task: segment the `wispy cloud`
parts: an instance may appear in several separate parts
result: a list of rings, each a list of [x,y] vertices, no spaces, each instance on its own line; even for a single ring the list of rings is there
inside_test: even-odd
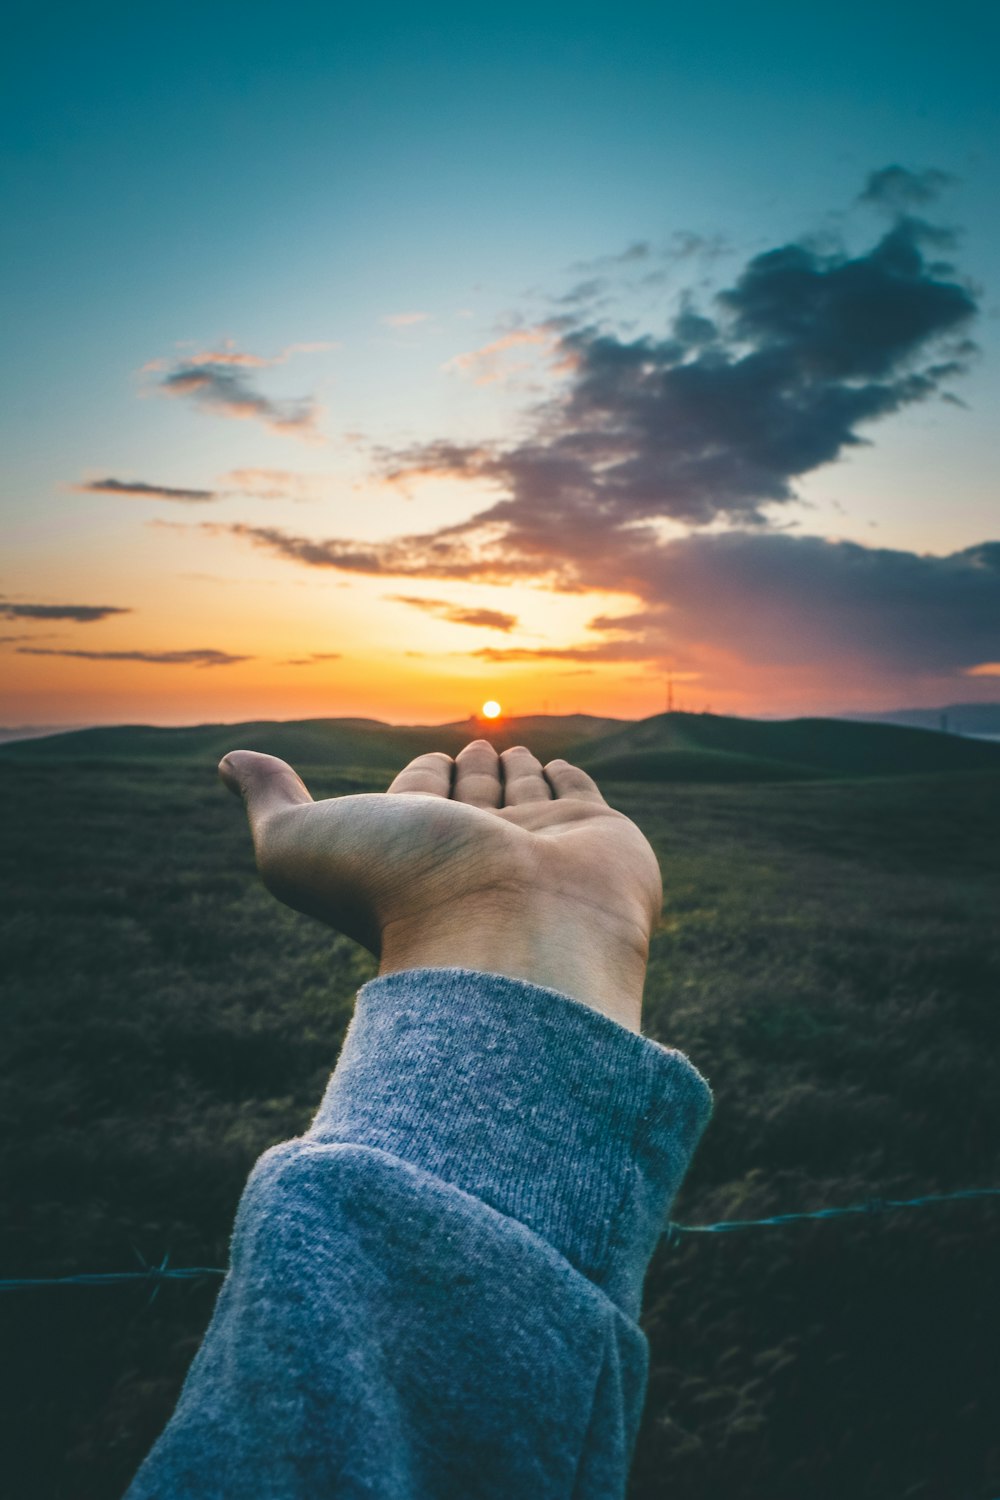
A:
[[[161,665],[193,665],[199,667],[210,667],[225,666],[255,660],[251,656],[237,655],[224,651],[207,648],[167,651],[143,650],[117,651],[103,651],[60,649],[32,647],[18,647],[19,654],[76,658],[97,661],[125,661]]]
[[[231,470],[219,477],[220,493],[240,493],[256,499],[305,501],[322,498],[330,492],[331,476],[320,473],[304,473],[283,469],[248,467]]]
[[[293,666],[311,666],[329,661],[342,660],[342,653],[336,652],[313,652],[304,657],[284,659],[281,664]]]
[[[160,395],[190,399],[193,403],[222,417],[237,420],[255,420],[274,432],[311,441],[320,439],[316,428],[317,406],[311,397],[292,399],[272,399],[257,391],[245,377],[226,366],[179,364],[159,382]]]
[[[179,361],[190,367],[209,366],[227,366],[255,369],[285,365],[294,355],[325,352],[341,347],[337,341],[322,341],[298,342],[287,345],[275,355],[264,356],[238,350],[234,340],[226,340],[217,348],[188,353],[170,359],[160,358],[151,360],[141,367],[141,373],[160,372],[172,369]]]
[[[185,503],[197,503],[210,502],[219,498],[218,493],[213,490],[167,486],[139,480],[124,480],[108,477],[103,479],[81,482],[73,486],[75,490],[86,493],[102,493],[141,498],[160,499]]]
[[[434,615],[454,624],[487,628],[507,633],[517,625],[517,617],[508,613],[488,608],[456,606],[444,600],[397,594],[384,596],[390,601],[404,604]]]
[[[93,623],[109,617],[133,612],[130,608],[104,605],[14,603],[0,600],[0,617],[10,619],[67,620],[79,623]]]
[[[934,168],[911,170],[896,163],[871,172],[867,177],[864,189],[859,196],[859,202],[879,207],[895,213],[923,207],[937,199],[942,192],[958,180],[951,174]]]
[[[662,654],[662,646],[645,645],[640,642],[604,642],[561,647],[553,646],[533,648],[479,648],[468,654],[495,664],[535,662],[564,660],[605,663],[636,662],[654,659]]]
[[[237,350],[228,344],[221,348],[182,356],[170,361],[160,359],[147,362],[142,373],[156,377],[149,389],[163,396],[188,400],[198,407],[228,419],[257,421],[271,431],[313,443],[325,441],[317,427],[319,410],[314,397],[272,398],[260,391],[253,382],[253,372],[286,362],[293,354],[320,351],[334,346],[324,343],[290,345],[276,356],[261,356]]]
[[[305,473],[283,469],[248,467],[231,470],[218,477],[214,488],[193,488],[164,485],[137,479],[125,480],[110,477],[80,482],[71,487],[79,492],[103,494],[182,503],[210,503],[240,495],[256,499],[305,501],[322,498],[330,492],[331,475],[319,473]]]
[[[344,538],[309,539],[276,527],[258,527],[242,523],[231,524],[203,522],[198,527],[208,534],[236,536],[267,552],[310,567],[327,568],[353,573],[404,577],[467,578],[484,582],[505,582],[515,577],[537,578],[544,568],[538,559],[518,559],[507,550],[499,530],[492,553],[477,535],[466,539],[467,524],[433,533],[404,536],[385,542],[364,543]]]
[[[453,371],[470,378],[478,385],[484,386],[506,380],[526,366],[526,361],[511,361],[505,357],[513,350],[535,347],[552,350],[557,342],[557,334],[552,325],[545,324],[534,327],[511,330],[483,347],[453,356],[444,366],[445,371]]]

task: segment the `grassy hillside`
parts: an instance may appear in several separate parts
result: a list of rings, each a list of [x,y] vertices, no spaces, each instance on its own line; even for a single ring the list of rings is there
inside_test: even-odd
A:
[[[396,772],[413,756],[437,748],[453,754],[472,737],[486,736],[500,749],[527,742],[543,760],[565,755],[606,778],[624,781],[716,782],[793,781],[818,777],[928,773],[1000,768],[1000,745],[890,725],[819,719],[770,722],[672,712],[633,723],[581,715],[511,718],[494,724],[478,719],[440,726],[392,726],[373,719],[335,719],[194,726],[176,729],[131,725],[88,729],[0,746],[0,758],[29,763],[70,759],[89,764],[160,760],[213,766],[228,749],[249,748],[280,756],[301,768],[335,768],[340,772]]]
[[[583,715],[507,718],[496,724],[477,719],[439,726],[397,726],[370,719],[326,719],[200,725],[174,729],[139,725],[89,728],[32,741],[19,741],[0,747],[0,757],[29,762],[67,759],[88,762],[158,760],[183,761],[213,765],[230,749],[248,748],[279,756],[300,765],[397,772],[412,757],[433,749],[455,753],[472,738],[486,736],[500,749],[527,741],[545,759],[565,755],[619,727],[621,721]]]
[[[891,725],[831,719],[766,721],[697,714],[669,713],[621,726],[582,749],[581,761],[597,774],[627,780],[753,780],[798,779],[809,776],[870,776],[970,771],[1000,767],[1000,746],[954,736]]]
[[[306,1126],[337,1053],[357,985],[372,972],[370,960],[347,941],[275,904],[258,885],[242,814],[205,763],[151,759],[104,765],[42,755],[0,759],[0,933],[6,989],[0,1057],[0,1275],[121,1269],[170,1251],[175,1264],[224,1264],[235,1201],[258,1152]],[[996,1182],[1000,1123],[996,1068],[1000,1033],[1000,774],[719,786],[608,784],[609,797],[640,823],[661,855],[667,891],[647,982],[647,1031],[688,1051],[714,1084],[717,1111],[674,1214],[689,1223]],[[657,1252],[648,1281],[644,1322],[651,1341],[651,1377],[632,1500],[803,1500],[993,1500],[1000,1490],[997,1262],[1000,1209],[981,1203],[688,1241]],[[115,1500],[169,1412],[218,1290],[210,1283],[165,1285],[151,1307],[142,1289],[62,1290],[0,1295],[0,1335],[7,1371],[4,1492],[37,1500]],[[387,776],[329,772],[313,777],[317,795],[378,787]]]

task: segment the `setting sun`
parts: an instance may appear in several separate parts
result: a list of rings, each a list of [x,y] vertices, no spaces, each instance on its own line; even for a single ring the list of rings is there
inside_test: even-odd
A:
[[[482,709],[483,716],[490,719],[494,719],[500,716],[501,712],[501,705],[494,700],[489,700],[483,704]]]

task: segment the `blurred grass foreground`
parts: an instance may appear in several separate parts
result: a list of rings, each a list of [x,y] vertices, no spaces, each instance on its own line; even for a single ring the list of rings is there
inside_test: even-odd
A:
[[[538,730],[544,756],[574,750],[652,841],[664,866],[666,898],[647,983],[646,1032],[687,1051],[713,1084],[718,1108],[673,1214],[689,1224],[998,1183],[1000,1016],[1000,752],[981,744],[956,753],[925,733],[887,759],[886,740],[838,748],[815,727],[792,742],[742,726],[737,736],[675,716],[635,726],[550,720]],[[232,731],[101,731],[9,746],[1,756],[3,862],[2,1234],[0,1276],[135,1269],[134,1249],[155,1262],[169,1249],[174,1265],[224,1265],[235,1204],[256,1155],[309,1124],[371,961],[348,941],[278,906],[258,884],[243,814],[214,779],[215,755],[238,744],[292,754],[316,796],[380,788],[421,743],[418,731],[359,730],[332,750],[309,726],[267,726],[253,740]],[[987,1201],[718,1237],[694,1236],[658,1250],[646,1288],[651,1384],[632,1482],[634,1500],[912,1500],[991,1500],[1000,1490],[1000,1208]],[[6,1393],[3,1492],[21,1500],[116,1500],[168,1416],[219,1289],[208,1282],[166,1284],[151,1307],[144,1287],[14,1292],[0,1298]]]

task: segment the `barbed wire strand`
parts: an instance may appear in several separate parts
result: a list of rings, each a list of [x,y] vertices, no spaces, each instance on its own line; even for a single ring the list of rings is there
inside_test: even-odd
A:
[[[1000,1196],[1000,1187],[957,1190],[947,1193],[924,1195],[907,1199],[890,1199],[876,1196],[857,1204],[806,1211],[788,1212],[758,1219],[728,1220],[702,1225],[691,1225],[669,1222],[660,1236],[669,1244],[686,1234],[717,1234],[810,1221],[820,1221],[848,1215],[872,1215],[954,1201]]]
[[[926,1195],[905,1199],[870,1198],[858,1204],[807,1211],[788,1212],[758,1219],[724,1220],[713,1223],[691,1225],[669,1221],[660,1238],[668,1244],[675,1244],[682,1235],[720,1234],[759,1228],[768,1228],[809,1221],[823,1221],[850,1215],[872,1215],[950,1202],[1000,1196],[1000,1186]],[[53,1277],[0,1278],[0,1292],[60,1286],[100,1286],[140,1282],[153,1287],[152,1302],[161,1283],[168,1280],[188,1281],[227,1275],[225,1268],[200,1266],[171,1267],[169,1251],[157,1266],[148,1264],[133,1246],[141,1267],[138,1271],[82,1273]]]

